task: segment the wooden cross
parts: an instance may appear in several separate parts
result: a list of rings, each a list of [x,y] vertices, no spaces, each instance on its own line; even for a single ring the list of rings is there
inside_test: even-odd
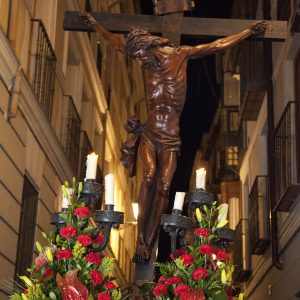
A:
[[[228,19],[206,18],[183,17],[182,13],[175,13],[162,16],[142,15],[118,14],[96,12],[91,14],[98,22],[102,24],[105,28],[114,33],[124,33],[129,32],[132,26],[138,26],[143,29],[145,29],[154,34],[163,34],[173,41],[176,41],[180,35],[187,36],[191,36],[205,38],[216,38],[228,36],[238,33],[248,28],[259,20]],[[257,40],[284,41],[287,37],[287,21],[277,21],[267,20],[268,25],[265,34],[251,37],[248,39]],[[91,32],[94,30],[91,27],[83,23],[79,11],[66,11],[64,18],[64,30],[75,31]]]

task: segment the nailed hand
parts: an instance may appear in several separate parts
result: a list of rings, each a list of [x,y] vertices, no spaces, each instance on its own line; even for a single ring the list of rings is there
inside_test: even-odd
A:
[[[251,28],[252,29],[252,33],[253,35],[257,35],[265,32],[267,27],[267,23],[264,21],[260,21],[255,23],[254,23]]]

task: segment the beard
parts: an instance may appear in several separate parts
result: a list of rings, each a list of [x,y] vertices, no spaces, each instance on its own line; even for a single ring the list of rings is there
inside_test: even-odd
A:
[[[141,64],[141,67],[144,69],[154,69],[160,67],[161,67],[161,63],[159,59],[153,55],[151,55],[147,61],[143,61]]]

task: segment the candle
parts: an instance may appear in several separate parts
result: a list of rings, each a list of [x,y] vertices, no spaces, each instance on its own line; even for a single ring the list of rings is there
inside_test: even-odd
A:
[[[114,176],[113,174],[109,174],[105,176],[105,205],[114,205]]]
[[[225,203],[224,203],[220,205],[219,209],[218,220],[217,218],[218,222],[221,222],[227,220],[227,217],[229,205]]]
[[[87,164],[86,173],[86,180],[89,179],[96,179],[97,165],[98,155],[94,154],[96,153],[92,153],[87,155],[87,159],[86,166]]]
[[[72,190],[71,188],[66,188],[64,193],[63,191],[62,206],[62,210],[64,209],[68,209],[69,203],[69,197],[71,196]]]
[[[201,168],[197,170],[196,171],[196,188],[199,189],[205,189],[205,182],[206,172],[205,168]]]
[[[185,196],[185,192],[176,192],[175,197],[173,209],[181,210],[182,212],[182,209],[184,201]]]

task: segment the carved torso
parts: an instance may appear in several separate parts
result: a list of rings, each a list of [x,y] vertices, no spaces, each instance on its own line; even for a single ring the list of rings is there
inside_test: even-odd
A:
[[[147,101],[150,112],[149,117],[147,121],[147,125],[153,128],[165,131],[174,134],[179,134],[179,119],[185,101],[187,81],[186,78],[186,69],[187,65],[186,56],[179,46],[179,48],[174,48],[171,54],[164,54],[162,58],[160,67],[150,69],[147,73]]]

